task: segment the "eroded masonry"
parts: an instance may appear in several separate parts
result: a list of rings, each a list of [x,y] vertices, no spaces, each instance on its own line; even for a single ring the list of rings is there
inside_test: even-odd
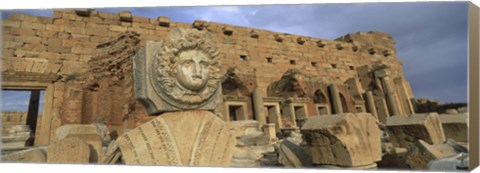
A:
[[[44,108],[40,119],[30,112],[24,121],[34,134],[28,140],[33,146],[12,151],[3,159],[16,160],[27,154],[38,156],[37,162],[62,163],[111,163],[173,165],[232,166],[277,166],[296,167],[331,166],[355,168],[393,167],[425,169],[429,161],[466,153],[467,113],[460,110],[450,111],[449,115],[432,113],[416,114],[417,103],[402,70],[402,62],[396,57],[395,42],[388,34],[379,32],[353,33],[331,40],[315,38],[197,20],[190,24],[171,21],[164,15],[156,19],[134,16],[126,10],[117,14],[86,10],[55,10],[52,18],[11,13],[3,23],[2,76],[2,89],[45,91]],[[67,150],[80,153],[74,157],[61,154]],[[179,142],[180,138],[193,143]],[[20,144],[28,139],[19,138]],[[67,147],[75,144],[76,148]]]

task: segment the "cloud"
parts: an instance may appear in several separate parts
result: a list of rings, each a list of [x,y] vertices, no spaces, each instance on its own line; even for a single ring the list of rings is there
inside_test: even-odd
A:
[[[1,110],[4,111],[28,111],[29,102],[30,100],[30,95],[31,91],[13,90],[2,90],[1,95]],[[40,114],[43,110],[44,96],[45,92],[41,90],[40,94],[39,107]]]

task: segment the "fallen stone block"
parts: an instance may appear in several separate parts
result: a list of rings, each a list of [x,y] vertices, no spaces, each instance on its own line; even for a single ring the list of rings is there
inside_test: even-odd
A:
[[[440,121],[442,122],[442,126],[445,136],[447,139],[449,138],[454,140],[458,142],[468,142],[468,122],[467,117],[468,119],[468,114],[466,113],[462,113],[464,114],[443,114],[439,115]]]
[[[416,144],[416,145],[411,147],[406,155],[405,159],[405,163],[412,169],[427,169],[429,162],[454,156],[467,151],[467,149],[458,144],[454,141],[450,140],[442,144],[431,145],[426,142],[420,139]]]
[[[93,150],[91,154],[94,159],[93,161],[91,162],[96,163],[102,160],[102,158],[103,150],[102,152],[103,140],[102,135],[99,130],[95,125],[91,124],[87,125],[75,124],[73,124],[69,125],[64,125],[56,129],[56,136],[58,140],[74,137],[78,138],[82,140],[95,149]]]
[[[344,114],[338,114],[329,116],[315,117],[308,118],[301,131],[304,136],[307,143],[310,148],[312,157],[312,161],[314,164],[325,165],[334,165],[344,167],[360,167],[373,164],[381,159],[381,148],[380,133],[374,117],[367,113],[359,113],[357,114],[348,113]]]
[[[47,149],[47,163],[70,163],[68,164],[77,163],[90,163],[91,149],[87,143],[80,139],[75,137],[70,137],[68,138],[62,139],[53,144],[49,145]]]
[[[378,168],[383,169],[383,168],[394,169],[409,169],[409,167],[405,162],[405,157],[407,153],[408,150],[406,148],[396,147],[389,152],[385,153],[382,157],[381,161],[377,162],[377,164]]]
[[[439,117],[437,113],[431,113],[427,114],[401,115],[393,116],[387,118],[386,123],[386,130],[389,136],[389,140],[397,147],[408,147],[413,145],[420,139],[425,141],[431,144],[439,144],[443,143],[446,139],[444,133]]]
[[[41,150],[37,148],[30,148],[32,149],[28,149],[11,153],[4,156],[2,156],[2,162],[7,162],[26,163],[45,163],[46,161],[46,157],[45,153]]]
[[[312,165],[312,159],[310,154],[301,147],[293,143],[288,140],[285,140],[281,142],[279,149],[279,155],[278,162],[285,166],[286,167],[293,167],[297,168],[306,167],[311,167]]]

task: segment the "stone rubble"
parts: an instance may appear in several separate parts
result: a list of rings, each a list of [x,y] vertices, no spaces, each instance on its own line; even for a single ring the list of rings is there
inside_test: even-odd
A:
[[[230,129],[236,138],[237,142],[233,151],[232,161],[230,166],[235,167],[259,167],[262,165],[278,165],[277,156],[277,152],[273,145],[277,141],[272,141],[268,134],[261,130],[258,122],[253,120],[249,120],[247,121],[237,121],[229,122],[228,125]]]

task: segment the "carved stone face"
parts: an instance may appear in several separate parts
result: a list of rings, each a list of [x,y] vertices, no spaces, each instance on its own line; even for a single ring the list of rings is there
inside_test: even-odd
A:
[[[205,87],[209,77],[209,59],[206,54],[201,51],[195,50],[185,51],[181,52],[177,61],[176,72],[176,76],[178,83],[187,89],[194,91],[198,91]]]

